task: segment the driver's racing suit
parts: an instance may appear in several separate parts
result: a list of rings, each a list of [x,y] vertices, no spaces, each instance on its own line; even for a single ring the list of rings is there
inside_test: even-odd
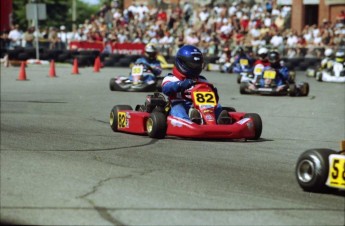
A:
[[[186,90],[192,89],[194,83],[198,81],[201,82],[207,82],[206,78],[200,75],[197,79],[193,81],[190,79],[186,79],[180,76],[175,76],[179,73],[176,68],[173,68],[173,73],[169,73],[162,81],[162,92],[168,96],[171,106],[170,115],[184,119],[190,121],[188,113],[190,108],[191,108],[193,103],[188,99],[183,98],[182,93]],[[216,119],[222,110],[222,106],[218,103],[215,111]],[[218,93],[216,87],[214,91],[217,99],[218,102]]]

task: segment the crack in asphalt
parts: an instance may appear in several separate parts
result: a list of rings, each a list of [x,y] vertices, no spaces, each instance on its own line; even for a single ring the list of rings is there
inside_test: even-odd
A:
[[[130,178],[134,175],[125,175],[127,176],[116,177],[112,177],[101,180],[94,186],[92,187],[91,191],[88,192],[83,195],[80,196],[76,198],[79,198],[85,200],[91,205],[103,219],[109,222],[113,225],[125,225],[124,223],[116,219],[108,212],[108,208],[99,206],[95,204],[96,203],[87,197],[89,196],[96,193],[98,189],[104,185],[104,183],[113,179],[125,179]]]

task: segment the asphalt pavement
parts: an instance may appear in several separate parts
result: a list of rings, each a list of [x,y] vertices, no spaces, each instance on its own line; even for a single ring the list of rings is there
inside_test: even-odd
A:
[[[115,104],[127,104],[133,106],[144,103],[147,93],[112,92],[109,88],[109,79],[118,75],[128,75],[129,68],[101,68],[100,72],[94,72],[92,67],[79,68],[80,74],[72,74],[72,65],[56,64],[56,78],[49,77],[49,65],[27,65],[25,81],[19,81],[20,67],[1,67],[1,166],[0,201],[1,221],[14,224],[47,225],[311,225],[344,225],[345,198],[343,192],[313,193],[305,192],[298,186],[294,173],[295,164],[301,153],[310,148],[328,148],[339,150],[339,142],[345,138],[345,84],[317,82],[314,78],[307,78],[303,72],[297,72],[296,81],[307,81],[311,87],[308,97],[279,97],[240,95],[236,75],[210,72],[202,73],[218,88],[221,105],[234,107],[238,111],[257,113],[261,116],[263,124],[261,139],[257,141],[229,140],[197,140],[169,137],[159,140],[131,134],[113,132],[109,125],[109,112]]]

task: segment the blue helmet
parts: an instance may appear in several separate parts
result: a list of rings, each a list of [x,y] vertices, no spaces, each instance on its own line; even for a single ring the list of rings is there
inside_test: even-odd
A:
[[[204,62],[204,60],[202,52],[196,47],[192,45],[183,45],[178,51],[175,58],[175,66],[180,73],[187,78],[197,78],[200,74],[203,68]]]

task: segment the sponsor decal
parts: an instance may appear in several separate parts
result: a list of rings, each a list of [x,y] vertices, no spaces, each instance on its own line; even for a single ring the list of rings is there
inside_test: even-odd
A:
[[[242,119],[239,121],[237,123],[242,125],[246,123],[250,120],[249,118],[246,118]]]
[[[214,121],[214,117],[212,115],[208,114],[205,116],[206,120],[210,121]]]
[[[171,121],[172,126],[177,127],[181,127],[184,125],[182,123],[177,120],[173,119]]]

